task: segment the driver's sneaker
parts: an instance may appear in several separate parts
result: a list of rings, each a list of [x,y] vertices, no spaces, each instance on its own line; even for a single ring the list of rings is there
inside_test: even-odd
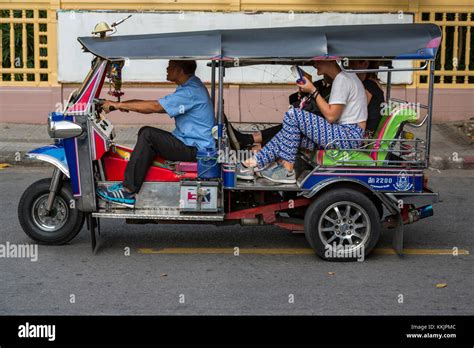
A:
[[[279,164],[278,165],[270,168],[261,172],[260,175],[264,178],[273,182],[277,183],[288,184],[292,184],[296,183],[296,176],[294,170],[290,171],[286,169],[283,165]]]
[[[122,183],[118,183],[110,186],[98,186],[97,191],[98,195],[103,199],[112,203],[123,205],[129,207],[134,207],[135,201],[135,193],[130,193],[124,188]]]

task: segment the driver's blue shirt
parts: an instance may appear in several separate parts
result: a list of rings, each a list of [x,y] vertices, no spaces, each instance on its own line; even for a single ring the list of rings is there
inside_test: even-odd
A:
[[[175,92],[158,100],[161,105],[169,116],[175,119],[175,123],[176,127],[172,133],[176,138],[182,141],[185,145],[197,147],[198,150],[203,150],[207,148],[215,148],[215,142],[212,136],[211,131],[214,124],[214,112],[209,94],[207,89],[200,79],[194,75],[193,75],[183,84],[178,86]]]

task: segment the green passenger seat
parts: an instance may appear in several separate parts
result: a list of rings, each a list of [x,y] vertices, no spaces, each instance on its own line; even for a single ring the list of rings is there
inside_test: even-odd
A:
[[[311,161],[314,165],[329,166],[382,166],[390,151],[393,141],[398,134],[401,126],[406,122],[416,122],[418,118],[417,110],[409,104],[402,104],[395,107],[394,109],[382,116],[376,131],[372,140],[361,147],[367,151],[361,151],[356,149],[352,150],[331,149],[321,150],[315,150],[311,155]]]

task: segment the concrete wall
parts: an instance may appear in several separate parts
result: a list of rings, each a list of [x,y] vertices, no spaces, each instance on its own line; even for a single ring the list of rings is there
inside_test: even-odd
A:
[[[55,110],[55,105],[62,100],[62,87],[0,87],[0,122],[19,123],[46,123],[48,113]]]
[[[239,122],[280,122],[288,104],[288,95],[295,91],[295,87],[279,85],[269,87],[253,86],[226,85],[224,90],[225,100],[225,112],[232,121]],[[67,98],[73,88],[67,85],[63,87],[42,88],[0,87],[0,123],[23,123],[42,124],[46,123],[48,113],[56,110],[59,106],[61,101]],[[435,92],[434,105],[434,121],[438,123],[459,120],[464,120],[474,117],[474,89],[437,88]],[[173,121],[166,115],[142,115],[134,113],[126,113],[114,112],[108,115],[115,124],[169,124]],[[125,94],[124,99],[156,99],[174,91],[174,86],[167,87],[124,87]],[[395,86],[392,90],[392,97],[425,104],[427,100],[427,90]],[[111,99],[107,94],[107,88],[104,88],[101,97]]]

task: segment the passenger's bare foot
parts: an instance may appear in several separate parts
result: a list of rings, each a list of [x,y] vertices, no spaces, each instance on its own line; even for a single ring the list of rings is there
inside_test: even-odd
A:
[[[257,162],[255,158],[253,157],[250,158],[242,162],[245,167],[249,168],[253,168],[257,166]]]

